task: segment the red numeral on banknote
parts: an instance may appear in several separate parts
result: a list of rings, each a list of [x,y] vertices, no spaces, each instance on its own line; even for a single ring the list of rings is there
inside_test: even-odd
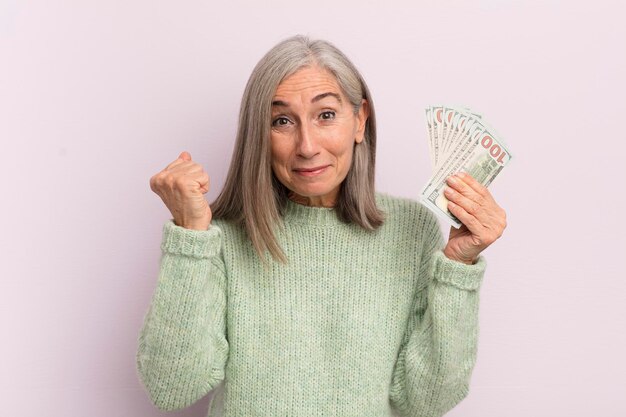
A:
[[[503,164],[504,157],[506,156],[506,152],[502,151],[501,145],[496,144],[490,136],[486,135],[481,140],[481,144],[484,148],[488,150],[490,155],[500,164]]]

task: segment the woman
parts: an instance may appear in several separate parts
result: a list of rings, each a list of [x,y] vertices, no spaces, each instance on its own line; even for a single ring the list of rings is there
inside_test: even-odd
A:
[[[478,326],[478,292],[486,264],[480,253],[500,236],[505,226],[505,214],[486,189],[469,176],[449,178],[450,211],[465,224],[459,230],[452,228],[445,247],[436,218],[418,202],[374,192],[375,118],[373,102],[364,80],[347,58],[331,44],[298,36],[279,43],[264,56],[251,74],[242,101],[236,145],[224,189],[210,207],[203,195],[209,190],[209,177],[186,151],[151,179],[151,187],[162,199],[174,218],[164,223],[160,277],[140,335],[137,360],[139,375],[155,405],[164,411],[186,407],[216,388],[208,416],[440,416],[466,397],[476,357]]]

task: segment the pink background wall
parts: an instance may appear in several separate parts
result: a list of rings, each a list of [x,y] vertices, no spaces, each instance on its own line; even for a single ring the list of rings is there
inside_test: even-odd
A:
[[[212,179],[211,201],[223,183],[232,148],[239,102],[246,80],[256,62],[274,43],[297,32],[328,39],[345,51],[362,71],[372,90],[379,121],[378,190],[416,199],[430,172],[423,112],[426,104],[460,103],[484,114],[508,142],[515,158],[490,188],[510,222],[503,237],[484,253],[489,263],[481,296],[481,336],[470,396],[448,414],[456,417],[626,416],[626,318],[624,183],[626,67],[624,9],[618,1],[326,1],[299,3],[292,1],[231,2],[142,0],[128,1],[1,0],[0,5],[0,122],[3,231],[0,235],[0,414],[8,416],[52,416],[129,417],[166,415],[152,406],[135,373],[136,339],[156,283],[160,253],[161,226],[170,214],[149,187],[148,179],[186,149],[206,168]],[[208,397],[188,409],[169,416],[205,416]]]

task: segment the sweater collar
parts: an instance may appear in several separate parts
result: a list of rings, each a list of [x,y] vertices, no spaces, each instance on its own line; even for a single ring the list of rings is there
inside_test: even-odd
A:
[[[284,216],[284,221],[292,221],[297,223],[314,225],[319,226],[336,226],[339,221],[335,208],[325,207],[316,207],[303,205],[295,202],[289,199],[286,199],[287,202],[285,207]]]

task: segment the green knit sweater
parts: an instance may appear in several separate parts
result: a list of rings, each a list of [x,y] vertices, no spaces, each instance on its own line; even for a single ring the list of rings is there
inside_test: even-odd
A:
[[[215,218],[207,231],[188,230],[175,225],[171,219],[164,223],[160,269],[157,284],[138,339],[137,370],[152,402],[163,411],[185,408],[212,391],[209,416],[242,417],[317,417],[441,416],[467,396],[477,352],[479,290],[486,264],[482,255],[473,266],[447,259],[442,251],[444,241],[435,216],[418,202],[377,193],[377,204],[387,214],[384,224],[373,232],[339,221],[333,208],[308,207],[289,201],[284,216],[284,228],[278,232],[278,239],[289,260],[288,264],[273,263],[265,270],[241,227]]]

